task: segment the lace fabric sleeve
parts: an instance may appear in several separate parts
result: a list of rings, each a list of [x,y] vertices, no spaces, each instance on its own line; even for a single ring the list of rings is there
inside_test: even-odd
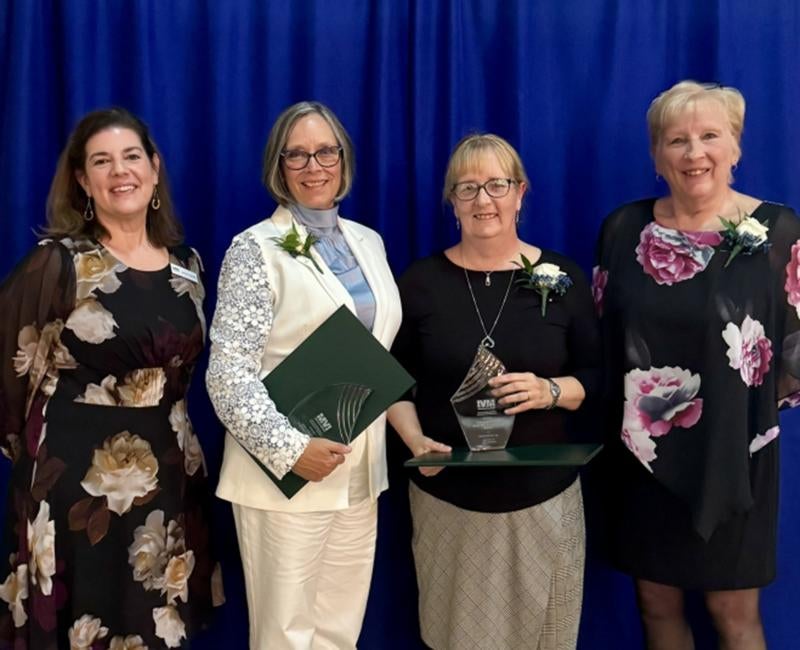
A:
[[[54,376],[53,370],[62,367],[74,367],[70,355],[61,343],[60,336],[65,322],[75,303],[75,273],[70,253],[59,243],[47,240],[42,242],[9,274],[0,287],[0,450],[14,462],[18,457],[20,439],[34,396],[47,385],[48,376]]]
[[[293,428],[286,416],[279,412],[259,377],[262,356],[268,340],[273,321],[273,299],[260,247],[252,235],[246,233],[235,238],[223,259],[218,288],[218,301],[210,332],[211,346],[206,382],[208,392],[217,414],[231,435],[248,451],[280,478],[290,471],[307,446],[309,437]]]

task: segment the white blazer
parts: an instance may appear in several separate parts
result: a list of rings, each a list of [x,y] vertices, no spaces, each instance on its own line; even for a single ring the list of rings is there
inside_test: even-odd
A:
[[[343,304],[355,314],[355,306],[349,293],[312,247],[311,254],[324,272],[320,273],[310,260],[301,256],[293,257],[279,248],[271,238],[284,236],[294,225],[304,240],[308,233],[286,208],[278,207],[271,217],[248,229],[260,245],[273,298],[273,324],[262,355],[260,376],[261,380]],[[388,486],[385,453],[385,413],[355,440],[346,461],[320,482],[310,482],[288,500],[231,435],[227,433],[217,495],[221,498],[247,507],[288,512],[303,512],[344,509],[349,506],[348,491],[353,460],[366,453],[368,458],[370,498],[374,501]],[[387,350],[393,341],[402,319],[399,293],[387,261],[382,240],[376,232],[358,223],[340,218],[339,225],[375,297],[376,307],[372,333]]]

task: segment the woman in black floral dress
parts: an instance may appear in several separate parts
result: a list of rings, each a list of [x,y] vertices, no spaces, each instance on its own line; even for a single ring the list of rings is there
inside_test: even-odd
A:
[[[196,252],[180,244],[181,230],[172,210],[160,158],[143,122],[122,109],[111,109],[88,114],[76,127],[60,159],[48,201],[48,235],[0,286],[0,445],[13,464],[8,508],[10,553],[0,596],[7,606],[0,618],[0,646],[21,649],[92,648],[129,649],[177,647],[207,619],[220,582],[208,552],[206,468],[198,440],[188,419],[185,399],[191,373],[204,342],[202,267]]]
[[[611,214],[603,225],[593,289],[600,308],[610,383],[618,409],[611,421],[609,452],[613,467],[606,478],[615,485],[612,501],[616,517],[612,547],[616,565],[634,577],[648,648],[693,648],[692,634],[683,613],[683,589],[701,590],[723,648],[756,650],[766,647],[758,608],[759,590],[774,578],[777,524],[779,406],[800,404],[800,221],[791,209],[739,193],[730,186],[739,155],[745,102],[737,90],[683,81],[654,99],[648,114],[653,159],[670,190],[668,196],[626,204]]]

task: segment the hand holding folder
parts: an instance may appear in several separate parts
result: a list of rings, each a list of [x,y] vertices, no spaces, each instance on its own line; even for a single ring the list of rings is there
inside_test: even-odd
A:
[[[311,436],[322,436],[348,445],[395,401],[414,385],[414,380],[348,309],[342,306],[264,378],[264,384],[279,411],[285,414],[295,428]],[[291,471],[280,480],[251,454],[252,458],[289,499],[308,482]]]

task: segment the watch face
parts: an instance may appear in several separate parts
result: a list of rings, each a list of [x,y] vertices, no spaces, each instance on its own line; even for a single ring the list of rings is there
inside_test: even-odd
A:
[[[555,381],[549,380],[550,389],[550,393],[553,398],[556,399],[560,396],[561,390],[559,385]]]

